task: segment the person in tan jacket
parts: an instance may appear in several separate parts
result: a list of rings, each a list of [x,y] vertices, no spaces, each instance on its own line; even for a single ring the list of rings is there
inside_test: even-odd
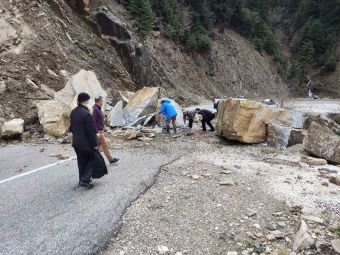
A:
[[[101,108],[103,105],[103,97],[98,95],[95,99],[95,103],[93,107],[93,111],[92,116],[95,126],[100,146],[101,147],[103,151],[105,156],[111,164],[118,162],[119,160],[118,158],[114,158],[111,153],[109,149],[109,146],[107,142],[106,138],[104,134],[104,114]]]

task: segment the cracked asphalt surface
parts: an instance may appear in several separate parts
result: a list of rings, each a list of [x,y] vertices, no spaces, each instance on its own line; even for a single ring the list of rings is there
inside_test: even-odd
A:
[[[126,207],[151,185],[161,166],[174,159],[163,153],[156,153],[143,147],[137,148],[122,149],[114,155],[121,158],[119,164],[109,167],[109,174],[101,179],[94,181],[95,188],[88,191],[76,191],[78,174],[76,160],[70,160],[34,173],[1,183],[5,179],[57,162],[57,158],[49,157],[53,153],[60,153],[73,157],[74,153],[70,145],[36,144],[19,144],[0,147],[0,241],[0,253],[6,255],[31,254],[64,254],[94,254],[103,249],[120,225],[120,218]]]

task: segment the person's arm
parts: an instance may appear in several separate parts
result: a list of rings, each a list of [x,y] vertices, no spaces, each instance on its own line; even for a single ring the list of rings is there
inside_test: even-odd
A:
[[[165,112],[165,108],[166,108],[165,104],[163,104],[160,110],[159,115],[163,115]]]
[[[96,129],[92,118],[90,114],[88,114],[85,119],[85,124],[84,122],[87,137],[89,141],[92,148],[95,148],[99,146]]]

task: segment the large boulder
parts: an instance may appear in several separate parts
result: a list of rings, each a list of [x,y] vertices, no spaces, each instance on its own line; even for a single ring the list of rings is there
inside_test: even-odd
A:
[[[142,117],[155,112],[157,108],[158,101],[159,95],[159,87],[145,87],[137,92],[128,103],[125,108],[111,115],[110,124],[111,127],[124,126],[133,124],[137,120]]]
[[[61,102],[54,100],[44,100],[46,101],[41,101],[37,103],[39,121],[43,127],[45,133],[52,136],[58,137],[62,136],[67,133],[70,125],[69,115],[70,117],[71,108],[67,105]]]
[[[267,126],[267,144],[272,147],[282,150],[290,146],[292,146],[298,144],[302,144],[305,136],[306,130],[300,129],[295,129],[284,125],[279,121],[274,120],[274,121]]]
[[[280,121],[284,124],[290,126],[292,125],[292,118],[287,118],[288,111],[283,109],[252,101],[233,99],[229,99],[220,101],[220,106],[218,116],[217,132],[228,139],[235,140],[246,143],[262,143],[267,141],[267,133],[266,126],[275,119]]]
[[[20,118],[16,118],[6,122],[5,121],[1,128],[1,137],[4,138],[13,138],[18,137],[22,135],[24,130],[24,120]]]
[[[88,93],[91,97],[89,107],[92,107],[94,104],[94,98],[99,95],[103,97],[105,102],[107,96],[107,92],[103,89],[94,72],[90,71],[80,70],[78,73],[72,76],[63,89],[55,93],[54,99],[67,105],[73,110],[77,105],[77,97],[79,93],[84,92]]]
[[[328,118],[319,116],[320,117],[311,123],[308,130],[308,134],[304,140],[303,146],[305,151],[311,154],[325,159],[331,162],[340,163],[340,126],[335,122]]]

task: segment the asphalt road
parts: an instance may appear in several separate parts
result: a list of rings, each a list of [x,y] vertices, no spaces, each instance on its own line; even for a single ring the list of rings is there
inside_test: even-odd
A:
[[[143,192],[151,184],[160,166],[173,160],[165,155],[149,152],[144,148],[136,148],[119,152],[115,155],[122,159],[116,166],[110,166],[108,175],[94,182],[95,187],[91,190],[85,191],[73,190],[77,185],[77,167],[73,152],[70,146],[21,144],[12,146],[0,147],[0,254],[6,255],[33,254],[47,254],[51,255],[58,254],[68,255],[81,254],[93,254],[103,249],[119,225],[119,220],[125,208]],[[58,160],[48,155],[60,152],[72,158],[59,164]],[[44,147],[45,151],[39,152]]]

